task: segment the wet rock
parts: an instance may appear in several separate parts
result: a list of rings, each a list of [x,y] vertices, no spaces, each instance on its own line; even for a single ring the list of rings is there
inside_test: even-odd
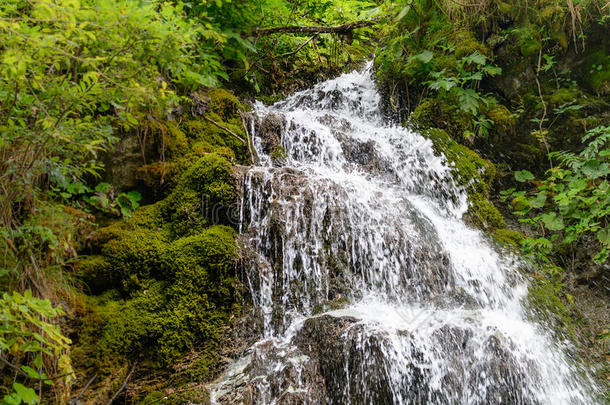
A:
[[[308,319],[295,339],[295,344],[302,350],[318,362],[320,374],[324,380],[326,388],[326,398],[329,404],[349,403],[358,404],[378,404],[393,403],[393,397],[391,391],[392,383],[383,371],[383,355],[380,351],[380,345],[376,336],[367,336],[364,340],[360,339],[362,326],[356,325],[357,319],[350,317],[335,317],[328,315],[324,315]],[[366,346],[368,350],[362,350],[362,345]]]
[[[138,170],[144,163],[142,156],[142,150],[136,136],[124,136],[116,145],[111,153],[107,153],[104,160],[105,164],[104,180],[112,185],[117,192],[120,192],[134,189],[138,187]]]
[[[256,134],[260,137],[262,149],[265,154],[270,155],[277,151],[279,146],[281,148],[281,136],[286,124],[285,117],[274,114],[269,114],[260,121],[256,127]]]
[[[250,405],[273,402],[280,405],[309,404],[325,404],[325,391],[324,380],[319,376],[318,363],[302,353],[298,348],[278,346],[271,339],[258,344],[253,348],[253,352],[244,360],[245,364],[240,364],[237,368],[228,371],[223,383],[216,392],[215,403],[219,405],[240,404]]]

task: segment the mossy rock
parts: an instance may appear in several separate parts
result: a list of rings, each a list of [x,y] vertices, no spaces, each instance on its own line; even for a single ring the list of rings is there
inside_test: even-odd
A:
[[[513,249],[517,249],[521,246],[521,242],[525,237],[519,232],[504,228],[500,229],[496,229],[492,234],[493,239],[501,245]]]
[[[516,123],[514,118],[508,108],[502,105],[499,105],[486,112],[487,117],[493,121],[495,127],[501,129],[503,132],[512,131]]]
[[[164,256],[165,265],[173,270],[173,278],[175,283],[185,282],[194,287],[213,281],[218,281],[229,276],[234,266],[236,251],[233,229],[222,225],[217,225],[208,228],[198,234],[178,239],[169,245]]]
[[[87,284],[89,292],[96,294],[107,290],[111,284],[110,282],[113,278],[113,274],[112,267],[105,257],[100,255],[93,255],[89,256],[79,256],[78,260],[75,262],[73,275]]]
[[[173,238],[195,234],[207,226],[215,224],[221,224],[230,225],[234,223],[233,212],[235,207],[238,194],[232,166],[224,155],[216,153],[210,153],[196,160],[183,174],[173,192],[165,199],[158,203],[160,215],[166,224],[165,228],[169,231]]]
[[[157,204],[148,205],[142,206],[135,210],[131,217],[128,220],[128,222],[131,226],[149,229],[158,231],[162,225],[161,221],[162,221],[158,208]]]
[[[100,296],[95,308],[103,325],[97,332],[100,336],[97,342],[96,357],[102,360],[111,358],[116,354],[132,359],[142,356],[158,367],[166,367],[186,353],[196,347],[201,356],[189,372],[190,378],[210,379],[217,371],[218,353],[227,325],[232,314],[240,309],[235,304],[237,295],[235,272],[236,249],[233,229],[222,226],[213,226],[193,236],[182,238],[165,245],[161,261],[157,263],[157,256],[142,246],[139,253],[153,255],[156,268],[162,269],[163,279],[146,278],[141,275],[141,267],[133,268],[134,263],[129,263],[126,269],[134,270],[139,278],[137,288],[132,288],[129,298],[124,300],[112,292]],[[130,255],[133,248],[126,242],[126,250]],[[107,257],[109,262],[119,256],[112,251],[113,257]],[[122,239],[128,241],[136,232],[132,231],[130,236]],[[130,262],[132,258],[123,252],[123,256]],[[151,263],[139,263],[143,267]],[[109,249],[105,246],[103,251],[107,253]]]
[[[529,287],[527,299],[532,316],[540,320],[553,323],[555,325],[554,329],[566,334],[569,338],[574,338],[576,329],[572,313],[564,301],[560,298],[562,287],[559,285],[548,280],[544,276],[540,276],[533,279]]]
[[[490,184],[495,178],[496,172],[495,166],[489,161],[481,157],[474,151],[451,138],[445,130],[434,128],[423,132],[424,136],[431,140],[436,151],[443,154],[455,170],[457,182],[461,185],[467,187],[471,190],[485,194],[489,191]]]
[[[582,73],[580,77],[582,81],[595,92],[602,95],[610,94],[610,55],[607,49],[602,45],[594,47],[587,51],[583,68],[581,70]]]
[[[557,106],[574,102],[578,99],[580,92],[577,88],[559,88],[550,96],[549,100],[552,105]]]
[[[231,163],[225,157],[218,154],[209,154],[194,162],[182,177],[179,184],[179,188],[187,188],[202,193],[206,192],[210,184],[218,182],[224,182],[226,183],[233,182],[233,175]]]
[[[472,128],[472,122],[468,115],[460,110],[457,102],[447,101],[435,98],[430,98],[425,100],[419,104],[409,117],[408,123],[419,129],[438,128],[445,130],[455,136],[460,135]]]
[[[480,157],[477,153],[465,146],[458,143],[448,135],[446,131],[439,129],[431,129],[423,132],[423,135],[431,140],[436,151],[444,155],[454,170],[454,176],[458,184],[464,187],[468,194],[469,207],[467,213],[467,219],[479,228],[486,230],[505,227],[506,223],[498,210],[488,199],[490,187],[496,176],[495,166],[489,161]]]
[[[240,111],[245,111],[245,108],[235,96],[225,89],[212,89],[207,92],[207,96],[209,97],[209,111],[216,114],[222,118],[222,120],[227,120],[238,117]]]
[[[209,223],[204,211],[204,206],[205,200],[201,193],[182,187],[179,191],[175,191],[162,201],[157,203],[164,223],[163,228],[172,239],[195,234],[204,229]]]
[[[502,215],[494,205],[481,193],[470,193],[468,197],[469,206],[466,214],[468,221],[481,229],[488,230],[500,228],[505,228],[506,223]]]
[[[484,55],[488,55],[489,57],[490,52],[488,48],[482,43],[476,39],[473,33],[469,30],[461,29],[456,31],[451,35],[451,39],[455,42],[456,46],[454,53],[455,57],[459,59],[463,57],[468,56],[475,52],[478,52]]]
[[[136,172],[136,178],[141,181],[157,195],[161,195],[164,188],[168,188],[174,185],[176,175],[178,172],[178,165],[172,161],[168,162],[165,161],[161,162],[156,162],[139,167]]]
[[[224,154],[240,161],[244,161],[249,158],[247,145],[242,142],[223,129],[219,128],[211,123],[202,119],[193,119],[182,124],[185,132],[192,141],[192,149],[194,153],[201,155],[214,152],[218,153],[222,150],[225,150]],[[217,122],[245,140],[246,138],[241,121],[238,117],[228,121],[223,121],[215,114],[212,113],[208,115]],[[227,154],[225,149],[230,149],[233,154]]]
[[[163,333],[164,323],[168,316],[165,309],[167,304],[164,293],[166,286],[165,282],[157,282],[147,281],[145,289],[134,294],[132,299],[124,301],[101,297],[96,307],[103,321],[101,328],[101,333],[97,341],[96,357],[101,360],[110,359],[118,355],[134,360],[141,356],[148,361],[152,361],[158,364],[161,360],[157,354],[157,342]]]
[[[101,251],[109,266],[109,286],[122,288],[127,292],[138,289],[140,281],[151,278],[163,278],[161,271],[161,256],[166,247],[167,242],[159,232],[154,232],[147,229],[138,228],[133,230],[126,230],[121,234],[105,243]]]
[[[165,123],[167,131],[162,132],[162,138],[161,140],[163,143],[161,152],[169,158],[180,156],[188,152],[189,148],[188,139],[182,130],[173,122],[169,122]]]

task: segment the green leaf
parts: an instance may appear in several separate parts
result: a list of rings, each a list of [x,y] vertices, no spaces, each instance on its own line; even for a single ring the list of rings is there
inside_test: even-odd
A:
[[[487,58],[486,56],[481,54],[477,51],[475,51],[475,52],[466,57],[463,58],[463,61],[467,63],[473,63],[479,65],[483,65],[487,62]]]
[[[533,199],[529,201],[529,206],[532,208],[542,208],[545,204],[547,196],[547,192],[542,191],[538,193],[537,193],[536,197]]]
[[[21,384],[15,382],[13,384],[13,388],[19,396],[23,402],[28,403],[26,404],[32,405],[37,404],[38,400],[38,396],[33,388],[26,387]]]
[[[469,113],[475,114],[478,112],[480,95],[474,90],[470,89],[463,89],[457,88],[460,90],[459,95],[460,109],[466,112],[471,112]]]
[[[592,179],[608,175],[609,173],[609,167],[607,163],[603,163],[598,160],[588,160],[581,168],[583,174],[588,178]]]
[[[514,173],[515,179],[516,181],[521,182],[525,182],[531,180],[535,178],[533,174],[530,172],[526,170],[520,170],[522,171],[517,171]]]
[[[141,198],[141,194],[137,191],[131,191],[127,193],[128,200],[129,199],[132,203],[136,203],[140,201],[142,197]]]
[[[111,186],[110,184],[105,182],[101,182],[95,187],[95,191],[101,193],[106,193],[110,190]]]
[[[448,92],[449,91],[458,84],[452,79],[454,78],[449,78],[445,79],[440,79],[436,81],[430,83],[430,88],[434,90],[438,90],[442,89]]]
[[[6,405],[19,405],[23,404],[21,399],[17,393],[12,393],[12,394],[4,396],[3,401]]]
[[[552,212],[551,213],[547,213],[540,216],[540,220],[544,223],[544,226],[548,229],[552,231],[559,231],[564,229],[564,225],[563,218],[559,216],[556,213]]]
[[[22,365],[24,366],[21,366],[21,369],[26,372],[29,376],[33,378],[38,379],[40,378],[40,374],[37,371],[30,367],[26,365]]]
[[[597,231],[596,236],[599,241],[603,244],[608,245],[610,245],[610,230],[606,228],[602,228]]]
[[[502,73],[502,69],[500,67],[488,65],[483,67],[483,71],[490,76],[496,76],[501,74]]]
[[[425,64],[430,62],[432,59],[434,55],[434,53],[428,50],[426,50],[421,53],[413,56],[413,58]]]

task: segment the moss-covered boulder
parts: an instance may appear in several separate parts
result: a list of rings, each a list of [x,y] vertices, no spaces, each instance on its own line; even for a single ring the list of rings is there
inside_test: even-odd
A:
[[[506,224],[503,217],[497,209],[489,200],[489,196],[491,185],[496,175],[495,166],[489,161],[479,156],[476,152],[457,142],[448,135],[446,131],[439,129],[430,129],[422,134],[431,140],[436,151],[443,154],[454,169],[455,178],[458,184],[465,188],[468,194],[469,207],[466,215],[468,220],[476,226],[486,230],[491,230],[499,228],[504,228]]]
[[[239,281],[235,275],[236,247],[233,217],[238,195],[232,162],[247,158],[247,145],[203,117],[192,116],[180,124],[173,122],[158,128],[166,160],[152,161],[139,169],[139,179],[152,189],[159,201],[138,208],[130,218],[117,221],[98,230],[90,239],[85,254],[74,264],[74,273],[85,285],[91,296],[86,298],[74,334],[76,360],[81,367],[100,373],[105,384],[117,379],[112,367],[118,364],[126,365],[138,361],[144,373],[168,373],[181,363],[179,372],[173,373],[171,384],[175,386],[192,381],[206,381],[216,374],[229,323],[239,312]],[[245,138],[240,115],[244,108],[236,97],[223,90],[206,91],[205,115],[221,126]],[[101,398],[113,389],[98,387],[95,395]]]

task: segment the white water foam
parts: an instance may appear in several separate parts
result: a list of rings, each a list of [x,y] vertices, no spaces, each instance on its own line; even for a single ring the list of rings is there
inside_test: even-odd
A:
[[[341,395],[333,395],[327,378],[324,403],[418,403],[459,404],[514,403],[591,404],[590,383],[576,371],[561,342],[554,341],[542,327],[530,321],[523,306],[528,284],[518,271],[519,259],[505,252],[499,254],[479,231],[469,228],[461,219],[467,208],[467,195],[455,184],[451,168],[442,156],[435,155],[431,141],[412,131],[386,122],[379,110],[380,96],[372,78],[370,62],[364,69],[325,82],[268,107],[258,103],[255,110],[260,119],[273,115],[282,122],[281,145],[287,156],[279,166],[259,134],[255,134],[254,142],[262,163],[246,173],[240,228],[259,257],[247,274],[252,296],[264,319],[264,334],[248,356],[235,364],[213,390],[212,400],[219,403],[238,377],[257,394],[252,403],[277,404],[296,394],[299,402],[316,403],[304,369],[314,361],[295,343],[304,326],[322,316],[351,320],[339,337],[346,343],[341,359]],[[350,303],[344,308],[313,316],[315,306],[343,297]],[[286,369],[297,370],[289,383],[280,381]],[[257,359],[258,375],[246,375],[254,372],[253,357]],[[285,387],[275,393],[273,386]]]

